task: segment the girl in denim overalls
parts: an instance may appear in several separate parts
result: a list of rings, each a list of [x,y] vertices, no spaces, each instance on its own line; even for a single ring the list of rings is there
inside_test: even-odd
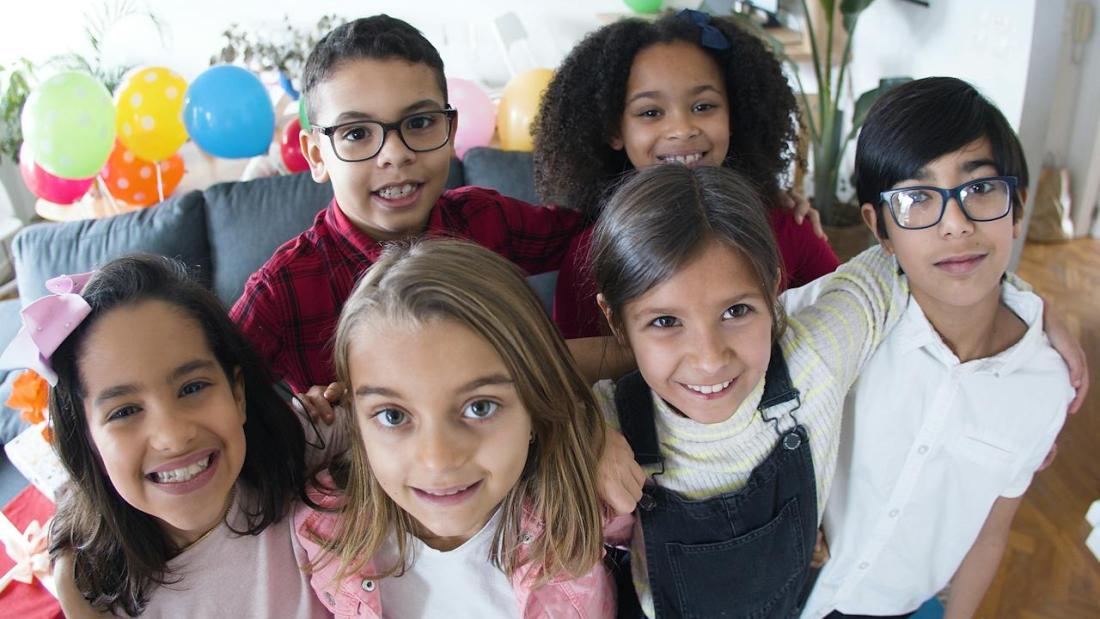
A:
[[[594,235],[592,262],[600,306],[617,337],[633,351],[640,370],[615,382],[603,380],[595,389],[606,419],[621,430],[649,477],[640,500],[630,550],[631,579],[642,611],[649,617],[785,617],[793,615],[807,575],[816,532],[835,466],[842,400],[860,368],[895,321],[907,298],[894,260],[876,248],[866,251],[835,274],[816,305],[787,320],[775,300],[782,272],[764,208],[749,182],[732,170],[665,165],[641,171],[619,188],[607,205]],[[637,616],[625,594],[619,600],[621,616]]]

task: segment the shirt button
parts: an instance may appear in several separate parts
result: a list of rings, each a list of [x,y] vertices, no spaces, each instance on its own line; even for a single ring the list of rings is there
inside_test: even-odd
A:
[[[869,563],[867,562],[863,562],[859,564],[858,568],[861,570],[865,570],[869,568]]]
[[[521,537],[521,542],[524,544],[531,544],[534,538],[530,533],[524,532]]]
[[[928,445],[922,445],[918,448],[917,452],[922,455],[928,452]]]
[[[375,584],[373,580],[368,579],[364,579],[361,584],[362,589],[367,592],[372,592],[375,588]]]
[[[898,516],[900,510],[896,509],[892,509],[888,514],[890,518],[894,518]]]

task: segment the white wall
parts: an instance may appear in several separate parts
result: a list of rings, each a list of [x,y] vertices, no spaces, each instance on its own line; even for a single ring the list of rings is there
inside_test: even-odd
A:
[[[907,75],[916,78],[938,75],[950,75],[970,81],[999,107],[1019,134],[1030,167],[1032,196],[1046,155],[1058,75],[1059,57],[1062,52],[1067,0],[931,0],[928,8],[896,0],[877,0],[860,20],[854,44],[853,91],[858,93],[874,86],[880,76]],[[1078,125],[1068,132],[1074,136],[1074,143],[1092,138],[1093,132],[1083,132]],[[1095,105],[1078,106],[1079,115],[1086,114],[1080,107],[1090,107],[1095,115]],[[1032,209],[1029,203],[1025,216],[1025,230]],[[1016,257],[1022,248],[1022,237],[1016,248]]]
[[[154,28],[142,20],[126,20],[107,41],[111,60],[133,64],[159,64],[174,69],[190,81],[208,66],[208,59],[222,47],[221,33],[230,23],[238,23],[254,32],[279,33],[285,14],[295,26],[310,29],[320,16],[332,13],[350,18],[384,12],[408,21],[421,30],[440,50],[451,76],[479,78],[491,87],[502,86],[508,76],[491,29],[492,19],[509,11],[517,13],[528,33],[529,58],[523,49],[512,49],[518,63],[554,67],[582,35],[601,24],[597,14],[628,11],[622,0],[576,0],[534,1],[484,0],[470,1],[448,0],[357,0],[314,0],[307,2],[288,0],[138,0],[138,6],[145,6],[167,25],[166,41],[161,47]],[[5,7],[5,18],[0,21],[0,64],[22,55],[39,61],[59,52],[83,48],[83,11],[104,1],[32,0]]]

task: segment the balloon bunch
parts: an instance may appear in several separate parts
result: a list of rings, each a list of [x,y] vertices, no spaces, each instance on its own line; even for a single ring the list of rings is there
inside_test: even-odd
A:
[[[113,97],[101,83],[87,73],[72,71],[54,75],[32,91],[24,106],[21,119],[24,139],[20,152],[20,170],[25,183],[40,199],[63,205],[77,201],[95,184],[113,199],[137,206],[148,206],[164,199],[179,185],[185,171],[178,150],[189,138],[211,155],[226,158],[247,158],[266,152],[275,131],[274,109],[266,89],[258,77],[243,68],[220,64],[203,72],[190,85],[179,75],[164,67],[142,67],[126,75]]]
[[[448,98],[451,106],[459,111],[459,122],[455,137],[455,148],[457,156],[461,159],[469,148],[489,145],[495,130],[499,137],[501,147],[506,150],[531,151],[533,146],[530,129],[540,104],[542,96],[553,75],[551,69],[539,68],[521,73],[513,77],[506,86],[496,109],[488,96],[473,82],[459,78],[447,78]]]

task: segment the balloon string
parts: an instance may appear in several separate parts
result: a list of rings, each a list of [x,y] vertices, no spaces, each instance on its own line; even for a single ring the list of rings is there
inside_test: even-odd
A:
[[[121,214],[121,209],[116,202],[108,189],[107,185],[102,176],[97,174],[96,179],[101,192],[107,201],[110,208],[115,214]]]
[[[165,200],[163,184],[161,168],[160,161],[154,164],[156,172],[157,185],[158,195],[158,202],[161,202]]]

